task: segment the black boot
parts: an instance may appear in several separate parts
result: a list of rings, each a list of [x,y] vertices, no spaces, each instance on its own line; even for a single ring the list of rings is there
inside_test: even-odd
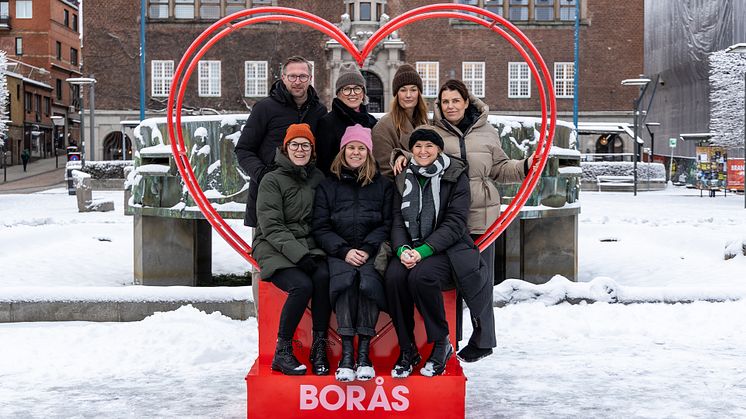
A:
[[[375,377],[375,371],[372,363],[369,357],[369,350],[371,337],[367,336],[359,335],[358,342],[358,354],[357,361],[356,378],[361,381],[366,381]]]
[[[329,344],[326,331],[313,331],[313,341],[310,354],[310,361],[312,366],[312,370],[315,375],[328,375],[330,370],[327,354],[327,348]]]
[[[271,367],[274,371],[280,371],[286,375],[304,375],[306,372],[306,366],[298,361],[298,359],[293,355],[292,340],[290,339],[282,338],[278,338],[275,352]]]
[[[392,377],[397,378],[404,378],[408,377],[416,366],[421,362],[422,358],[417,349],[413,344],[410,348],[401,348],[399,357],[391,373]]]
[[[355,380],[355,373],[354,371],[355,365],[353,336],[342,336],[342,354],[337,371],[335,373],[335,377],[338,381],[345,382],[349,382]]]
[[[434,342],[432,351],[424,367],[419,372],[424,376],[434,376],[442,374],[445,368],[447,362],[453,353],[453,348],[447,336],[442,339]]]

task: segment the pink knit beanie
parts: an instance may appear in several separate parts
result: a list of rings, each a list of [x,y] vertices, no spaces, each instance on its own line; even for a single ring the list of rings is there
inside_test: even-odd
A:
[[[344,148],[347,144],[353,141],[359,141],[367,147],[368,151],[372,152],[373,148],[371,133],[371,129],[366,128],[359,124],[355,124],[355,125],[347,127],[341,139],[340,144],[340,150]]]

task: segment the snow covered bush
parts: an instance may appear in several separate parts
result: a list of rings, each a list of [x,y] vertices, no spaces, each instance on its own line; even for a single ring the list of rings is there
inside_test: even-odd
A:
[[[582,174],[582,181],[589,182],[596,182],[597,176],[634,176],[634,169],[633,162],[581,162]],[[665,181],[666,177],[666,167],[661,163],[648,163],[638,162],[637,166],[638,174],[638,178],[643,179],[649,178],[653,180]]]
[[[131,161],[126,161],[117,160],[113,161],[87,161],[81,171],[90,174],[92,178],[97,180],[108,179],[125,179],[124,168],[128,166],[132,166],[133,162]]]
[[[8,98],[7,77],[4,71],[0,75],[0,147],[4,147],[4,142],[6,129],[6,125],[4,121],[8,119],[7,111]],[[0,50],[0,68],[5,68],[7,61],[7,56],[5,51]]]
[[[711,144],[727,147],[737,147],[742,145],[744,140],[744,72],[746,72],[746,57],[742,54],[727,53],[723,50],[709,54],[710,114],[710,132],[715,133],[711,140]]]

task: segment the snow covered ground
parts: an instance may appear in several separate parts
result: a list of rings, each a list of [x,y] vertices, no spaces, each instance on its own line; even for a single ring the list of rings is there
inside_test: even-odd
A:
[[[548,304],[528,302],[495,309],[499,349],[494,356],[464,368],[467,375],[467,417],[746,417],[746,322],[746,300],[719,303],[665,304]],[[241,417],[245,415],[245,375],[257,351],[256,320],[238,321],[184,307],[177,311],[158,314],[136,323],[88,323],[84,322],[0,324],[0,417]],[[629,293],[661,288],[675,294],[697,297],[715,289],[721,295],[742,296],[746,283],[746,255],[723,260],[726,243],[746,241],[746,215],[742,196],[700,198],[697,191],[680,189],[639,194],[583,193],[579,232],[580,281],[597,282],[609,278]],[[0,257],[0,291],[32,286],[42,290],[60,286],[112,287],[132,284],[132,221],[117,208],[116,213],[77,213],[74,200],[62,189],[30,195],[0,196],[0,242],[5,244]],[[222,273],[241,273],[247,264],[216,236],[214,240],[214,271]],[[121,202],[121,193],[100,195]]]

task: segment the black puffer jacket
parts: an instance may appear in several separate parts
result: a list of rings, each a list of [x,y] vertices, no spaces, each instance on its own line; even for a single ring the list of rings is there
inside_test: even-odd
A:
[[[372,183],[361,187],[357,180],[357,174],[349,170],[343,170],[340,179],[333,175],[321,182],[316,191],[314,211],[313,232],[317,244],[327,253],[330,275],[330,294],[333,305],[339,295],[352,285],[356,274],[360,273],[360,288],[364,295],[376,302],[380,309],[386,310],[386,298],[381,276],[374,268],[374,260],[381,244],[389,238],[392,220],[393,182],[377,173]],[[363,266],[355,267],[345,262],[346,254],[352,249],[359,249],[368,253],[369,259]]]
[[[317,160],[317,167],[328,176],[331,164],[335,157],[338,153],[341,139],[347,127],[359,124],[367,128],[373,128],[378,120],[367,112],[365,105],[361,105],[359,113],[347,106],[338,98],[334,98],[331,111],[319,120],[318,127],[314,132],[316,136]]]
[[[315,134],[319,119],[326,114],[326,107],[320,102],[317,94],[311,85],[308,89],[308,98],[302,106],[298,107],[282,81],[278,80],[272,86],[268,97],[256,103],[253,107],[235,149],[236,156],[241,167],[251,178],[244,224],[256,228],[256,202],[257,187],[263,176],[272,169],[276,150],[282,143],[288,126],[297,123],[308,123]]]
[[[482,277],[480,270],[485,268],[479,250],[470,237],[467,224],[469,215],[470,195],[469,179],[465,163],[457,158],[451,156],[451,164],[441,179],[440,194],[440,208],[434,230],[424,241],[433,248],[435,254],[447,254],[450,262],[455,283],[470,310],[472,317],[478,318],[483,315],[492,315],[492,285]],[[392,249],[397,249],[404,245],[412,246],[412,241],[405,226],[401,211],[402,195],[404,188],[406,171],[402,171],[395,179],[397,191],[394,195],[392,234]]]

